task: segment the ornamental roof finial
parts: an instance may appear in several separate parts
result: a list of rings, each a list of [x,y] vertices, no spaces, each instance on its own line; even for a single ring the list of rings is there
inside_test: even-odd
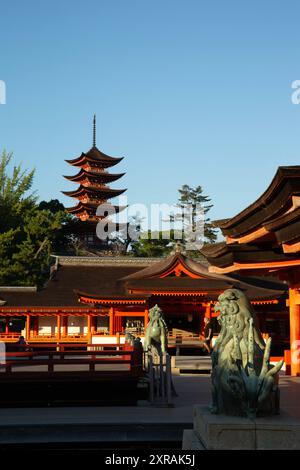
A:
[[[183,254],[183,247],[182,243],[178,240],[177,241],[174,248],[174,253],[177,254]]]
[[[94,113],[93,124],[93,147],[96,147],[96,116]]]

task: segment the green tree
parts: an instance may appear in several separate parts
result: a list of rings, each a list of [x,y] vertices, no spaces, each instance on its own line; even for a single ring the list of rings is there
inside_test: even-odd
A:
[[[13,166],[11,173],[12,154],[4,151],[0,158],[0,285],[41,285],[47,277],[49,272],[49,260],[53,241],[62,223],[62,212],[52,213],[48,210],[39,210],[36,195],[31,192],[34,175],[34,171],[21,170],[21,166]]]
[[[19,227],[20,218],[24,212],[34,207],[36,203],[36,197],[34,193],[28,193],[32,186],[34,175],[34,170],[30,171],[23,171],[20,166],[13,166],[11,175],[8,174],[8,169],[11,163],[13,155],[4,151],[3,152],[0,158],[0,233],[5,232],[8,228],[15,229]]]
[[[157,238],[154,239],[151,231],[149,229],[148,233],[142,233],[140,238],[136,241],[131,243],[131,250],[134,256],[141,257],[162,257],[168,255],[172,251],[174,243],[172,243],[173,235],[173,231],[171,231],[171,239],[164,239],[163,232],[156,233]]]
[[[197,220],[199,217],[199,207],[202,208],[204,217],[204,234],[203,240],[204,244],[209,243],[214,243],[217,239],[217,231],[213,227],[210,220],[206,215],[213,206],[209,197],[203,194],[203,188],[199,185],[194,188],[190,187],[189,185],[185,184],[179,190],[179,201],[178,206],[183,208],[188,207],[191,209],[191,229],[196,230]],[[183,242],[186,243],[187,241],[187,237],[183,237]]]
[[[39,211],[49,211],[51,214],[59,217],[61,222],[59,229],[53,234],[54,236],[52,242],[52,250],[54,254],[83,255],[88,254],[82,239],[83,237],[79,235],[86,232],[86,224],[66,211],[62,203],[57,199],[52,199],[49,201],[41,201],[38,207]]]
[[[190,249],[191,242],[194,242],[193,237],[199,221],[204,222],[202,243],[214,243],[217,238],[217,232],[213,227],[210,220],[206,215],[213,206],[209,197],[203,194],[203,190],[201,186],[193,188],[185,184],[179,190],[179,198],[177,207],[181,209],[177,214],[171,214],[167,217],[170,222],[170,237],[166,238],[167,232],[159,232],[159,236],[154,239],[150,229],[147,234],[141,234],[139,240],[130,243],[130,249],[129,253],[133,253],[134,256],[155,257],[167,256],[173,250],[176,243],[176,239],[180,237],[179,241],[181,242],[183,248],[189,248],[189,255],[194,257],[201,258],[203,257],[198,249]],[[191,215],[188,221],[182,216],[185,212]],[[199,244],[198,239],[194,245]]]
[[[38,206],[39,210],[48,210],[52,213],[54,214],[60,212],[66,212],[67,215],[69,215],[65,210],[64,205],[57,199],[52,199],[49,201],[41,201]]]

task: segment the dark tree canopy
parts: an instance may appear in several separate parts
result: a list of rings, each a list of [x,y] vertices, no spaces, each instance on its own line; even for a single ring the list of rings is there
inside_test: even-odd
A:
[[[172,251],[174,243],[169,239],[165,239],[163,232],[159,232],[154,235],[158,238],[153,238],[153,235],[150,230],[146,234],[144,233],[138,241],[132,243],[131,247],[133,255],[139,257],[162,257],[168,255]],[[172,237],[172,231],[171,233],[171,239]]]
[[[59,212],[64,212],[65,210],[64,205],[57,199],[52,199],[49,201],[44,201],[40,202],[39,207],[38,205],[39,210],[48,210],[53,214],[55,214]]]
[[[31,192],[34,175],[34,171],[21,170],[21,166],[12,166],[12,154],[4,151],[0,157],[0,285],[41,285],[47,277],[49,272],[49,261],[56,235],[62,226],[63,218],[63,211],[54,213],[47,209],[41,211],[37,204],[37,199],[35,194]]]

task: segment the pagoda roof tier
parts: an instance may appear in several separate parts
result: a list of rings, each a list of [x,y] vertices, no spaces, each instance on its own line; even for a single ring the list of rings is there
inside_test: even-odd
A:
[[[72,191],[62,191],[62,193],[68,196],[77,198],[85,195],[94,196],[101,199],[109,199],[120,195],[126,191],[126,189],[113,189],[106,187],[98,188],[100,187],[90,186],[86,186],[80,185],[76,190]]]
[[[87,171],[83,169],[81,169],[76,175],[72,176],[65,176],[63,177],[67,179],[74,182],[80,182],[85,179],[90,181],[92,183],[98,182],[101,183],[106,183],[115,181],[119,179],[123,176],[125,175],[125,173],[115,174],[110,174],[105,172]]]
[[[76,206],[68,208],[65,209],[70,213],[76,214],[85,211],[95,213],[100,203],[96,202],[92,202],[84,203],[80,201],[79,202]],[[128,206],[119,206],[105,203],[108,212],[109,211],[111,207],[113,213],[118,213],[124,210]]]
[[[74,166],[82,166],[89,162],[97,164],[101,164],[101,166],[107,168],[115,165],[122,161],[124,157],[112,157],[107,155],[102,152],[96,147],[94,145],[87,153],[83,153],[78,157],[74,159],[70,160],[66,160],[66,162]]]
[[[287,166],[279,167],[271,183],[265,192],[253,203],[241,212],[232,218],[213,221],[213,224],[221,229],[224,235],[228,237],[228,243],[233,242],[237,240],[242,243],[248,240],[238,240],[245,237],[251,239],[252,233],[257,232],[254,238],[263,237],[268,233],[268,226],[272,225],[272,221],[282,219],[282,225],[289,222],[284,219],[287,214],[296,210],[300,205],[300,165],[296,166]],[[295,215],[300,218],[299,211]],[[261,229],[265,227],[266,231]]]

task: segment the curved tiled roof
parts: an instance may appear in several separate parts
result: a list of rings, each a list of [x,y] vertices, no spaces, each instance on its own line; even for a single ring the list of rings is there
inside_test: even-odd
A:
[[[63,177],[71,181],[80,181],[85,178],[93,180],[97,180],[103,182],[110,182],[115,181],[119,179],[123,176],[125,175],[125,173],[113,174],[108,173],[103,171],[102,172],[94,171],[89,171],[82,169],[80,169],[80,170],[76,175],[72,176],[65,176]]]
[[[164,258],[160,261],[146,268],[139,272],[121,279],[124,280],[129,280],[146,278],[151,277],[158,277],[165,272],[171,269],[176,267],[176,265],[181,264],[188,270],[193,274],[200,276],[210,276],[207,267],[203,264],[192,259],[187,257],[180,253],[176,253],[168,257]]]
[[[76,190],[70,191],[62,191],[62,193],[68,196],[78,198],[78,196],[81,196],[86,194],[93,195],[107,199],[120,195],[126,191],[126,189],[113,189],[108,187],[104,187],[100,188],[96,186],[86,186],[80,185]]]
[[[107,155],[102,152],[96,147],[92,147],[88,152],[84,153],[84,152],[78,157],[74,159],[70,160],[66,160],[66,162],[72,165],[77,166],[81,164],[81,162],[88,161],[98,163],[102,163],[106,166],[113,166],[123,160],[123,157],[112,157]]]
[[[249,233],[272,219],[285,213],[292,205],[292,195],[300,195],[300,165],[295,166],[283,166],[279,167],[274,177],[266,191],[254,202],[234,217],[213,222],[213,224],[221,229],[224,235],[236,237]]]

